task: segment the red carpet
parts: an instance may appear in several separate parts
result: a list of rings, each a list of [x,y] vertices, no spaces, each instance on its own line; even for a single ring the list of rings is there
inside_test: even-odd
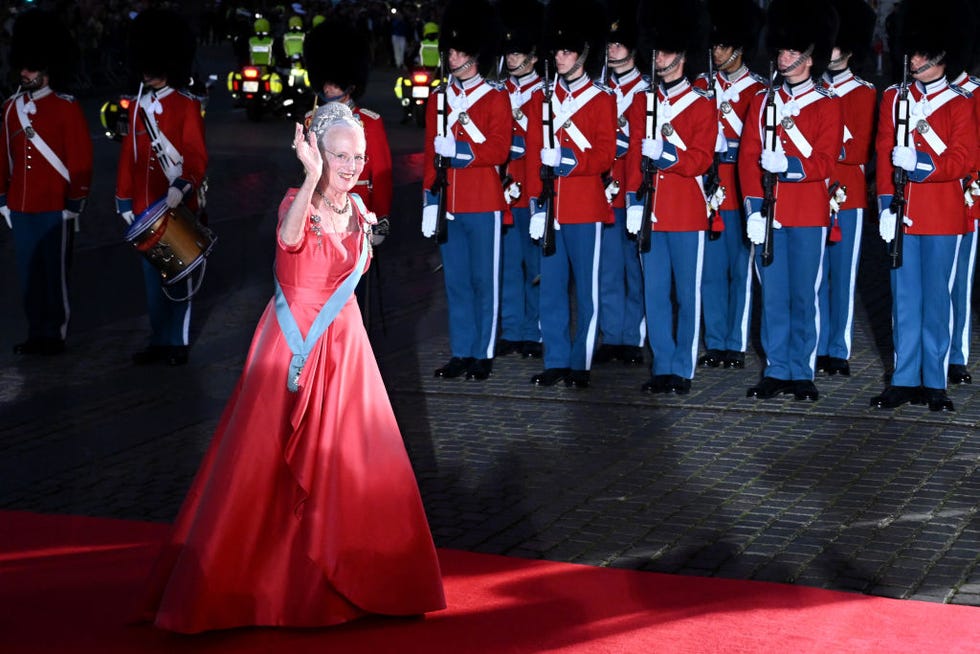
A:
[[[477,653],[558,652],[566,653],[733,652],[975,652],[980,638],[980,608],[893,600],[788,585],[666,575],[483,555],[449,550],[440,550],[449,609],[417,620],[374,618],[336,628],[312,630],[246,629],[192,636],[175,636],[144,625],[125,625],[130,602],[168,529],[167,525],[75,517],[0,512],[0,651],[5,654],[36,653],[194,652],[371,653]]]

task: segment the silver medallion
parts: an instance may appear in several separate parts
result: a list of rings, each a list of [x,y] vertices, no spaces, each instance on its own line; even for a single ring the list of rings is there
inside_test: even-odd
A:
[[[924,120],[919,120],[915,127],[915,128],[920,134],[924,134],[930,131],[931,128],[927,121],[923,119]]]
[[[470,121],[468,114],[464,111],[465,112],[460,112],[458,121],[459,120],[460,124],[465,125],[467,125]]]
[[[669,137],[674,134],[674,129],[671,123],[664,123],[661,129],[661,134],[665,137]]]
[[[795,125],[793,118],[789,116],[782,118],[781,123],[782,127],[787,130],[793,129]]]
[[[513,115],[515,120],[519,121],[523,119],[524,115],[521,109],[519,108],[518,108],[514,110]]]
[[[731,104],[727,101],[723,101],[720,106],[722,113],[727,114],[731,112],[732,108]]]
[[[35,137],[36,133],[31,126],[27,125],[24,129],[24,133],[28,139],[32,139]]]
[[[621,128],[625,127],[627,123],[625,116],[619,116],[618,119],[618,126]]]

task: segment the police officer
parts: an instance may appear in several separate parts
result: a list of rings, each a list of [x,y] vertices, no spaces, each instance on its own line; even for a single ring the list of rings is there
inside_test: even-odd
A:
[[[820,324],[816,369],[830,375],[840,374],[848,377],[855,290],[866,196],[865,168],[870,160],[877,95],[874,86],[855,75],[849,66],[863,60],[869,51],[875,23],[875,12],[862,0],[833,0],[840,19],[840,26],[829,64],[820,82],[840,99],[844,120],[843,144],[831,180],[831,196],[830,233],[824,255],[822,280],[819,292]]]
[[[688,394],[695,369],[700,327],[700,285],[708,212],[701,178],[711,164],[717,138],[716,111],[711,93],[693,86],[685,74],[686,67],[694,64],[706,50],[701,26],[706,24],[704,3],[642,2],[640,28],[648,35],[649,49],[655,52],[656,87],[636,98],[631,127],[631,151],[627,161],[627,230],[637,235],[645,218],[652,222],[649,251],[640,254],[643,266],[645,307],[650,344],[653,353],[652,376],[640,389],[654,393]],[[644,217],[643,193],[653,193],[650,215]],[[648,102],[656,102],[656,122],[646,120]],[[653,166],[652,189],[645,186],[644,166]],[[674,317],[676,300],[676,328]]]
[[[446,210],[446,241],[440,245],[448,306],[451,358],[434,372],[435,377],[454,378],[465,374],[468,379],[485,380],[492,372],[499,306],[500,233],[504,201],[497,167],[506,161],[511,143],[511,113],[507,94],[501,87],[488,83],[479,72],[479,64],[492,62],[496,43],[492,28],[495,23],[493,9],[487,1],[452,0],[445,8],[440,33],[449,82],[429,99],[427,108],[423,184],[425,188],[421,230],[426,237],[433,236],[439,224],[436,156],[444,165]]]
[[[608,83],[617,103],[616,159],[606,180],[606,194],[612,205],[615,222],[604,226],[600,260],[600,302],[599,321],[602,343],[595,355],[595,363],[616,359],[628,364],[642,364],[646,333],[643,302],[643,276],[635,241],[629,238],[626,228],[625,184],[626,180],[626,158],[630,136],[629,112],[637,95],[642,96],[648,87],[648,80],[636,66],[636,22],[637,4],[635,0],[624,0],[609,5],[606,62],[610,72]]]
[[[303,20],[301,16],[297,15],[292,15],[287,22],[287,30],[282,37],[283,51],[288,62],[302,60],[304,52],[304,45],[305,37]]]
[[[603,225],[614,222],[602,178],[612,165],[616,147],[616,110],[614,96],[604,87],[592,82],[585,65],[603,62],[605,21],[601,4],[587,0],[556,0],[547,5],[547,38],[558,80],[552,84],[550,102],[541,115],[552,119],[548,136],[540,123],[528,126],[528,169],[550,168],[554,175],[554,253],[541,259],[540,309],[545,369],[530,379],[534,385],[551,386],[563,380],[568,387],[584,388],[590,385],[590,369],[598,328],[599,259]],[[541,201],[541,178],[529,178],[532,214],[529,231],[532,238],[540,239],[545,235],[547,210]],[[570,284],[575,280],[575,334],[570,334]]]
[[[761,337],[766,359],[762,380],[747,391],[747,396],[766,400],[780,394],[792,394],[796,400],[818,400],[819,392],[813,381],[819,329],[816,294],[821,280],[821,267],[828,228],[829,205],[827,179],[832,175],[841,150],[843,135],[843,119],[839,100],[812,79],[813,71],[827,65],[837,30],[837,12],[816,0],[774,0],[768,11],[768,46],[783,82],[777,87],[753,98],[742,137],[738,168],[747,211],[747,236],[754,245],[762,296]],[[767,178],[772,180],[771,197],[776,198],[771,243],[772,261],[770,266],[763,258],[767,222],[761,214]]]
[[[270,23],[266,18],[260,17],[254,21],[253,28],[253,36],[248,40],[249,61],[251,65],[269,68],[275,66],[275,59],[273,50],[274,44],[274,40],[270,33]]]
[[[711,208],[717,212],[710,225],[717,238],[706,240],[701,286],[705,352],[698,360],[698,366],[739,369],[744,367],[748,339],[752,284],[750,248],[745,238],[745,222],[736,171],[741,135],[751,100],[768,82],[748,69],[745,62],[753,57],[763,22],[763,13],[754,0],[710,0],[709,5],[711,18],[710,55],[715,71],[714,78],[699,77],[695,85],[714,92],[719,133],[715,146],[716,180],[707,180],[706,191]]]
[[[57,354],[63,352],[70,312],[67,275],[71,257],[73,235],[88,194],[92,172],[92,143],[79,102],[64,93],[75,54],[70,34],[53,14],[33,9],[20,15],[14,23],[10,68],[19,72],[20,86],[17,93],[3,104],[0,130],[0,213],[13,230],[16,260],[23,304],[28,324],[27,340],[14,346],[15,354]]]
[[[378,113],[359,106],[356,101],[365,93],[370,69],[370,55],[367,39],[350,23],[340,18],[331,18],[318,25],[307,37],[305,47],[310,83],[317,93],[320,103],[345,102],[364,127],[367,159],[354,190],[364,201],[367,208],[378,216],[379,222],[390,215],[392,198],[392,162],[390,148],[382,118]],[[375,243],[380,242],[376,236]]]
[[[508,75],[504,85],[509,95],[513,120],[510,154],[503,176],[505,197],[509,204],[502,236],[501,287],[501,337],[497,344],[496,355],[501,356],[516,352],[526,357],[540,357],[542,352],[539,318],[539,294],[540,250],[529,235],[530,216],[527,177],[539,173],[527,167],[527,131],[532,119],[540,115],[543,83],[536,69],[538,44],[541,35],[543,7],[536,3],[528,3],[524,0],[505,0],[499,4],[504,31],[502,56]]]
[[[906,403],[927,403],[932,411],[954,411],[954,405],[946,393],[948,356],[951,338],[951,292],[962,235],[969,231],[969,217],[964,201],[963,178],[971,174],[976,164],[978,136],[973,102],[965,90],[948,82],[946,71],[962,71],[972,36],[967,28],[970,9],[964,0],[905,0],[901,7],[899,48],[909,55],[909,74],[914,81],[908,89],[910,139],[896,138],[896,110],[900,87],[888,87],[880,104],[876,139],[879,234],[891,244],[899,218],[891,208],[892,190],[903,193],[906,205],[900,229],[904,229],[902,265],[891,270],[893,305],[892,318],[896,365],[888,388],[870,400],[873,408],[894,408]],[[895,189],[893,174],[897,168],[906,172],[908,181],[902,189]]]
[[[194,50],[193,37],[184,19],[173,11],[146,9],[133,20],[130,37],[130,51],[132,62],[142,79],[138,100],[130,106],[128,119],[130,128],[122,143],[116,182],[116,209],[129,225],[156,201],[163,199],[170,209],[182,204],[195,211],[208,160],[204,137],[204,128],[199,100],[180,89],[189,82]],[[184,365],[188,359],[189,334],[193,280],[189,278],[185,284],[176,283],[171,290],[164,290],[159,271],[144,258],[142,262],[151,328],[150,342],[147,348],[133,355],[133,362],[139,365],[165,362],[170,365]],[[164,52],[160,46],[161,42],[170,44]]]
[[[439,25],[430,21],[424,24],[422,39],[420,43],[419,56],[419,61],[421,66],[434,70],[438,68],[440,64],[439,33]]]

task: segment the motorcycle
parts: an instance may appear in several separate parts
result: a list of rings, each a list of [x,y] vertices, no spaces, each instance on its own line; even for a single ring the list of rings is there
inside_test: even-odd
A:
[[[424,127],[425,121],[426,105],[429,97],[442,82],[435,70],[419,66],[414,66],[408,75],[401,76],[396,81],[394,92],[404,110],[404,122],[414,121],[417,126]]]
[[[100,109],[100,121],[107,138],[119,142],[128,134],[129,129],[128,112],[130,107],[137,99],[136,95],[122,94],[117,97],[106,101]],[[201,83],[197,77],[192,77],[190,85],[185,90],[191,94],[200,102],[202,118],[204,117],[208,104],[210,89],[217,80],[217,75],[211,74],[206,83]]]
[[[236,107],[244,107],[249,121],[259,121],[264,114],[275,110],[283,89],[282,79],[277,72],[262,66],[247,65],[229,73],[227,79],[227,87],[231,94]]]

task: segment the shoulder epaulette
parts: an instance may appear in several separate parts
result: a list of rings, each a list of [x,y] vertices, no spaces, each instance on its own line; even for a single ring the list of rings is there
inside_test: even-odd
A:
[[[363,108],[359,108],[358,112],[361,115],[374,120],[377,120],[381,118],[379,114],[375,112],[368,109]]]
[[[749,76],[755,81],[765,86],[769,86],[769,82],[766,77],[755,72],[749,70]]]
[[[692,85],[691,87],[694,92],[700,96],[709,99],[714,99],[714,91],[709,89],[709,90],[702,89],[699,87]]]
[[[697,80],[703,79],[707,81],[711,81],[711,77],[707,72],[703,72],[698,75],[697,75],[695,79],[699,79]]]
[[[72,95],[67,93],[55,92],[54,96],[55,95],[60,98],[69,102],[74,102],[76,98]]]
[[[595,87],[604,92],[608,94],[612,94],[613,90],[608,86],[598,81],[593,81],[592,83]]]
[[[958,94],[966,98],[972,98],[973,94],[965,89],[957,85],[949,85],[951,89]]]
[[[970,81],[979,86],[980,86],[980,77],[970,75],[969,78]]]
[[[499,91],[506,91],[506,87],[504,82],[493,80],[485,80],[486,83],[492,88]]]
[[[830,89],[820,85],[815,85],[815,90],[820,94],[826,97],[837,97],[835,93]]]
[[[864,86],[873,90],[877,90],[874,84],[866,80],[855,75],[854,78],[857,82]]]
[[[900,83],[896,83],[891,85],[886,88],[886,91],[891,90],[900,90],[901,86],[901,84]]]
[[[198,102],[202,102],[202,97],[191,93],[189,90],[181,88],[183,89],[177,89],[177,92],[181,95],[187,98]]]

